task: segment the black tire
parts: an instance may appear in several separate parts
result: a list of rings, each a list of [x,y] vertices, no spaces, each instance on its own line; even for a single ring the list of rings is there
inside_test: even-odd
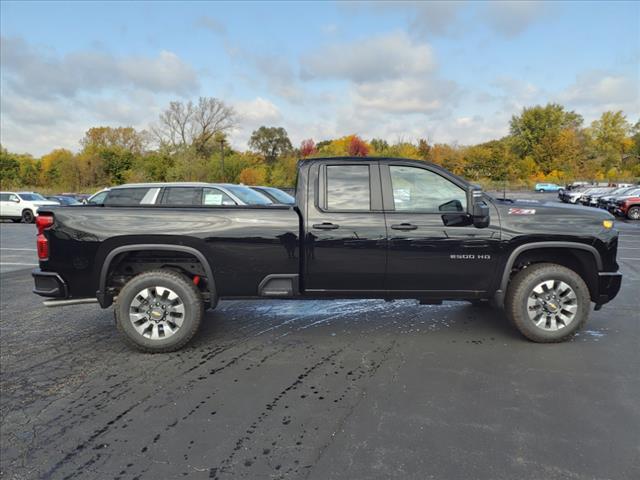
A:
[[[538,191],[539,193],[543,193],[546,191],[543,189],[539,189]]]
[[[627,218],[631,220],[640,220],[640,206],[633,206],[628,209],[627,214]]]
[[[550,263],[541,263],[526,268],[517,273],[510,282],[505,300],[505,311],[508,318],[524,336],[535,342],[544,343],[552,343],[561,342],[569,338],[582,327],[589,317],[590,305],[590,296],[588,288],[584,281],[576,272],[563,266]],[[527,302],[535,287],[541,283],[549,280],[563,282],[571,287],[575,296],[575,303],[577,307],[574,317],[567,325],[556,330],[547,330],[538,326],[530,317]]]
[[[188,343],[197,331],[204,316],[204,309],[203,298],[197,287],[185,276],[174,271],[166,270],[153,270],[139,275],[131,279],[121,290],[116,301],[115,310],[116,325],[126,342],[131,346],[141,351],[149,353],[160,353],[176,351]],[[160,287],[170,290],[177,295],[183,307],[184,312],[181,318],[182,324],[166,338],[148,338],[138,331],[130,318],[130,313],[134,308],[132,304],[140,292],[146,289],[156,292],[155,287]],[[146,320],[153,331],[153,323],[150,315]]]
[[[33,212],[29,209],[25,209],[22,213],[21,220],[24,223],[33,223],[35,220],[35,216]]]

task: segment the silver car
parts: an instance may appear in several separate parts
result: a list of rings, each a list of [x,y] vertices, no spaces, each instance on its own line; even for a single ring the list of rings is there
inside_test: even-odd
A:
[[[186,206],[195,205],[229,206],[238,205],[269,205],[274,204],[268,197],[243,185],[207,183],[203,182],[165,182],[161,183],[146,183],[126,184],[101,190],[87,200],[88,205],[182,205]]]

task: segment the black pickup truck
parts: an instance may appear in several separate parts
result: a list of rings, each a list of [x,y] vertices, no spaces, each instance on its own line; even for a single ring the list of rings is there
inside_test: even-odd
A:
[[[541,201],[496,200],[473,185],[438,166],[420,161],[389,158],[324,158],[299,162],[295,206],[144,205],[41,207],[37,219],[39,268],[33,272],[36,294],[54,299],[44,303],[63,305],[97,300],[104,309],[115,303],[116,324],[128,342],[146,352],[168,352],[184,346],[195,334],[207,308],[214,308],[221,298],[285,298],[290,299],[347,298],[416,299],[429,305],[448,300],[466,300],[476,304],[491,302],[506,309],[507,316],[526,337],[537,342],[561,342],[583,326],[593,301],[597,310],[616,296],[622,283],[616,260],[618,237],[610,214],[601,210]]]

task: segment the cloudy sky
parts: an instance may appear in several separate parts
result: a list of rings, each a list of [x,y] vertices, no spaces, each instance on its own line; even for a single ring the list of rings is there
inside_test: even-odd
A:
[[[305,138],[322,139],[356,133],[366,138],[381,137],[391,141],[427,138],[432,142],[475,143],[507,134],[509,118],[524,106],[555,101],[579,112],[589,122],[608,109],[623,110],[633,123],[640,117],[640,3],[636,2],[486,2],[229,3],[179,2],[101,3],[1,2],[0,102],[0,140],[7,149],[39,155],[59,146],[77,150],[84,131],[97,125],[148,127],[170,100],[214,96],[235,107],[241,124],[232,135],[232,144],[243,149],[252,130],[261,125],[286,127],[295,145]]]

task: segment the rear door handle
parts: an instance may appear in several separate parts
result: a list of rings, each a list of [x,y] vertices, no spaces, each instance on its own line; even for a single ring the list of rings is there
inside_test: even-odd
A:
[[[338,229],[339,225],[327,222],[324,222],[320,224],[314,224],[312,225],[313,229],[325,230],[329,230]]]
[[[405,231],[412,230],[416,230],[418,227],[415,225],[408,223],[404,223],[400,224],[397,224],[391,225],[391,229]]]

